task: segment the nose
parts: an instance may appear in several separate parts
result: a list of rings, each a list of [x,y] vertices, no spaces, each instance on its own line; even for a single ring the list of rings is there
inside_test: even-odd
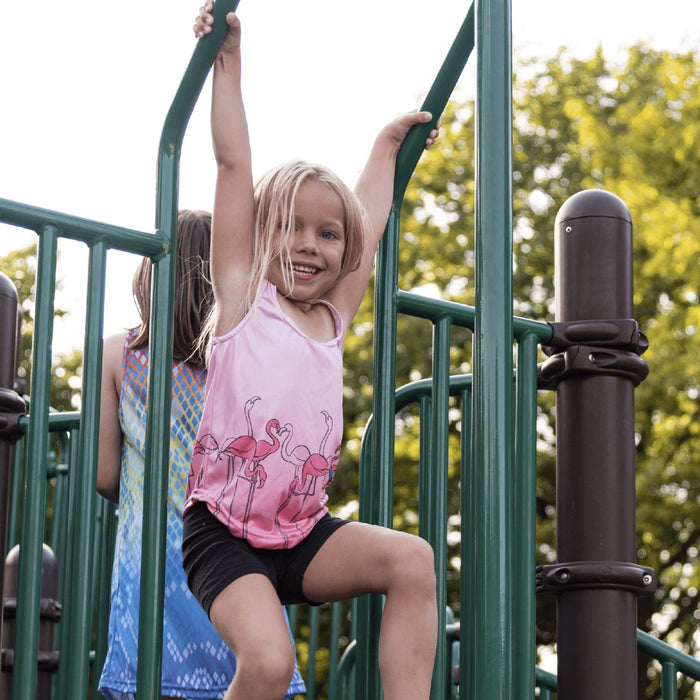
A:
[[[308,227],[303,227],[295,232],[294,239],[294,246],[297,252],[301,252],[315,254],[318,252],[318,245],[316,233],[314,230]]]

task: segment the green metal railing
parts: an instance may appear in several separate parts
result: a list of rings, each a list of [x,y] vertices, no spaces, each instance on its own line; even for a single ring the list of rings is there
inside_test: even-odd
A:
[[[511,91],[510,0],[481,0],[468,13],[422,108],[441,114],[476,43],[477,81],[476,306],[425,298],[398,288],[399,217],[405,189],[418,160],[429,124],[412,131],[399,154],[393,206],[377,258],[373,415],[365,430],[360,459],[360,518],[366,521],[392,527],[395,415],[410,404],[418,406],[420,418],[419,532],[435,548],[440,630],[431,698],[498,698],[531,697],[550,698],[557,688],[555,677],[535,667],[535,527],[537,351],[552,338],[551,325],[512,316]],[[36,688],[42,541],[46,533],[47,476],[55,476],[50,542],[60,561],[59,597],[64,607],[56,644],[62,654],[52,696],[59,700],[96,696],[95,680],[104,659],[115,510],[95,494],[106,255],[111,248],[150,257],[154,264],[149,407],[169,406],[173,291],[180,150],[184,131],[223,36],[225,13],[236,8],[237,0],[217,0],[213,34],[198,44],[165,120],[158,156],[158,184],[154,233],[136,231],[0,199],[0,222],[36,231],[39,237],[31,412],[20,422],[25,437],[15,448],[13,494],[9,510],[8,541],[21,543],[13,699],[31,700]],[[352,604],[349,622],[340,604],[309,611],[302,636],[297,608],[290,609],[290,624],[309,651],[305,674],[309,699],[323,695],[316,673],[319,649],[328,649],[328,698],[381,698],[376,650],[383,603],[379,596],[365,596]],[[160,692],[169,411],[149,410],[145,460],[155,467],[146,473],[137,696],[154,699]],[[82,241],[89,247],[89,283],[84,352],[82,407],[80,414],[50,414],[49,395],[57,240],[61,237]],[[428,320],[433,327],[433,377],[396,388],[396,326],[399,313]],[[460,621],[455,621],[446,599],[447,465],[451,460],[460,462],[462,539],[461,544]],[[674,700],[677,673],[700,680],[700,663],[639,631],[639,647],[661,662],[664,700]],[[451,327],[468,328],[473,334],[473,375],[450,376]],[[461,409],[461,443],[458,456],[449,455],[449,401],[457,399]],[[58,435],[58,465],[47,467],[51,433]],[[328,641],[319,635],[327,614]]]

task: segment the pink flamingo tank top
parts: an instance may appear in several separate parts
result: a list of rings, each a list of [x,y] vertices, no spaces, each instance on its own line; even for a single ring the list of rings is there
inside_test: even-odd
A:
[[[317,521],[328,511],[326,489],[333,477],[340,454],[343,430],[342,395],[342,359],[344,336],[342,319],[336,309],[326,302],[335,322],[336,336],[328,342],[318,342],[308,338],[280,308],[275,285],[265,280],[257,302],[237,326],[225,335],[213,338],[203,413],[188,478],[186,510],[196,501],[206,502],[210,512],[236,536],[259,548],[278,549],[293,547],[306,537]]]

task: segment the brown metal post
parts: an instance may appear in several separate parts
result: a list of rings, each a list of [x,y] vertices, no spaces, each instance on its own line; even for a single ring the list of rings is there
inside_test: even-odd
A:
[[[17,418],[25,411],[25,404],[15,391],[18,303],[17,293],[14,284],[5,274],[0,273],[0,562],[4,562],[6,553],[7,524],[11,467],[12,463],[12,445],[19,435],[17,428]],[[0,576],[0,601],[3,601],[3,589],[2,576]],[[2,647],[2,640],[0,635],[0,650]]]
[[[58,587],[58,566],[55,554],[48,545],[42,544],[40,618],[39,629],[37,689],[36,700],[51,700],[53,675],[58,668],[59,652],[55,650],[55,627],[61,616],[61,606],[56,599]],[[15,658],[15,625],[16,621],[18,572],[20,552],[20,547],[17,545],[9,551],[5,561],[4,581],[6,597],[4,603],[3,635],[7,648],[2,650],[2,663],[4,672],[0,679],[0,698],[12,698],[12,678],[11,674]]]
[[[15,390],[19,329],[18,316],[19,312],[17,292],[13,282],[4,274],[0,272],[0,559],[3,569],[0,573],[0,690],[5,690],[11,686],[5,687],[11,678],[6,662],[6,649],[8,642],[5,632],[5,590],[4,579],[7,542],[7,532],[13,444],[20,435],[17,422],[20,415],[24,413],[26,406]]]
[[[557,593],[558,697],[562,700],[589,700],[593,698],[637,699],[636,596],[653,592],[656,582],[653,570],[635,565],[635,501],[634,387],[645,378],[649,369],[639,356],[648,345],[633,319],[632,224],[628,208],[617,196],[602,190],[587,190],[571,197],[558,212],[555,235],[556,320],[551,346],[545,349],[552,357],[540,367],[541,384],[556,389],[557,474],[557,564],[538,568],[538,590]]]

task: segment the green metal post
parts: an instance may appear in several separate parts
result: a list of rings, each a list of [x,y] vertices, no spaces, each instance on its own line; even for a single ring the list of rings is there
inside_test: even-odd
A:
[[[477,93],[476,98],[476,319],[474,339],[474,450],[472,487],[475,510],[470,536],[473,543],[471,561],[473,581],[471,663],[468,697],[474,700],[491,700],[517,697],[513,672],[513,616],[517,611],[511,579],[514,559],[512,544],[513,433],[512,328],[512,124],[511,13],[509,0],[476,0]]]
[[[75,479],[77,496],[72,505],[71,528],[73,541],[71,582],[68,593],[67,609],[69,634],[73,651],[64,660],[69,666],[66,680],[68,697],[84,697],[87,690],[90,670],[89,659],[92,637],[92,560],[96,499],[96,469],[99,440],[99,415],[101,380],[101,367],[106,261],[107,248],[105,242],[99,241],[90,248],[83,374],[82,414],[77,465]]]
[[[41,588],[41,569],[44,529],[44,518],[36,516],[46,512],[47,490],[45,463],[49,442],[48,418],[49,410],[51,350],[54,310],[53,297],[55,286],[55,271],[58,231],[54,226],[46,226],[41,232],[38,250],[36,295],[32,360],[33,373],[31,410],[28,429],[26,470],[23,476],[22,511],[34,517],[21,517],[21,551],[18,570],[18,592],[15,646],[17,651],[13,671],[13,700],[34,700],[36,691]]]
[[[76,640],[71,637],[70,606],[69,600],[72,587],[72,576],[74,556],[74,539],[68,536],[68,523],[66,523],[63,557],[59,567],[59,600],[64,601],[64,608],[63,619],[59,624],[57,648],[61,659],[69,659],[78,653],[73,646]],[[68,515],[72,514],[79,500],[77,478],[79,455],[79,428],[74,428],[70,430],[68,462]],[[68,697],[66,691],[70,670],[69,661],[60,662],[55,683],[55,690],[58,700]]]
[[[675,665],[672,661],[664,661],[662,664],[662,694],[663,700],[677,700],[678,695],[677,676],[677,669]]]
[[[431,123],[412,130],[400,151],[397,161],[393,207],[377,254],[375,299],[374,390],[373,416],[376,426],[360,464],[360,520],[391,527],[393,510],[393,480],[395,416],[395,359],[397,310],[398,242],[400,207],[405,188],[421,155],[426,134],[433,126],[442,112],[472,50],[474,33],[473,10],[470,6],[465,20],[422,107],[432,112],[434,117]],[[381,694],[377,656],[377,651],[382,602],[380,596],[366,596],[357,601],[357,692],[359,697],[379,698]]]
[[[115,514],[116,504],[98,497],[94,542],[93,582],[95,604],[94,649],[93,677],[94,681],[100,676],[108,650],[108,627],[110,607],[111,579],[115,542],[117,519]],[[99,700],[101,696],[98,691],[98,683],[92,682],[92,698]]]
[[[144,505],[141,590],[139,624],[139,650],[137,666],[137,694],[141,697],[158,697],[160,693],[162,658],[162,629],[165,568],[166,512],[169,460],[173,308],[172,304],[177,246],[177,218],[179,175],[179,160],[184,132],[207,75],[226,31],[225,14],[237,8],[237,0],[218,0],[212,10],[215,21],[212,33],[199,42],[169,110],[162,132],[158,156],[158,180],[156,210],[156,227],[164,238],[168,255],[154,261],[152,307],[152,331],[150,335],[148,403],[161,408],[158,414],[149,411],[146,431],[145,462],[152,467],[146,471],[144,483]]]
[[[18,521],[19,513],[19,506],[21,491],[23,464],[23,455],[26,448],[26,439],[22,439],[15,445],[10,483],[10,500],[8,510],[8,515],[7,534],[6,541],[8,550],[18,543],[18,535],[19,525]],[[25,430],[27,425],[26,415],[24,420]]]
[[[309,653],[308,656],[307,671],[305,680],[306,688],[306,695],[309,700],[315,700],[316,696],[316,653],[318,649],[319,629],[319,607],[311,607],[309,610],[309,616],[308,625],[309,629],[308,648]]]
[[[428,471],[428,478],[420,480],[427,488],[427,493],[420,493],[420,535],[430,543],[434,551],[437,576],[437,594],[438,630],[436,653],[431,690],[431,700],[445,698],[449,685],[448,669],[450,656],[444,631],[446,627],[446,585],[445,574],[447,567],[447,517],[449,400],[451,318],[443,317],[434,324],[432,400],[430,458],[422,467]]]
[[[514,686],[524,696],[535,687],[536,640],[535,635],[535,588],[536,536],[535,519],[536,497],[536,429],[537,407],[537,359],[538,337],[533,333],[528,333],[519,339],[516,380],[515,469],[513,495],[513,523],[512,540],[514,544],[514,563],[511,584],[513,591],[518,591],[518,611],[513,616],[513,644],[517,652],[514,656]]]
[[[398,263],[398,239],[399,211],[394,207],[390,213],[387,229],[378,249],[375,297],[374,385],[373,416],[376,425],[370,436],[369,459],[360,461],[360,521],[392,527],[393,503],[393,481],[395,414],[395,388],[396,306],[394,302]],[[357,693],[359,697],[372,699],[381,697],[378,660],[378,643],[383,601],[381,596],[371,595],[358,599]]]
[[[334,700],[334,696],[330,693],[336,688],[338,671],[338,655],[341,619],[341,603],[336,602],[331,605],[331,614],[329,652],[328,694],[329,700]]]
[[[460,542],[460,609],[459,662],[459,684],[461,693],[466,699],[469,679],[473,671],[471,666],[473,657],[472,652],[473,639],[470,631],[473,625],[474,578],[472,570],[473,547],[470,532],[470,528],[473,521],[474,496],[471,490],[471,485],[474,481],[473,468],[473,445],[472,436],[473,414],[473,393],[471,384],[461,393],[461,414],[460,505],[461,537]]]

